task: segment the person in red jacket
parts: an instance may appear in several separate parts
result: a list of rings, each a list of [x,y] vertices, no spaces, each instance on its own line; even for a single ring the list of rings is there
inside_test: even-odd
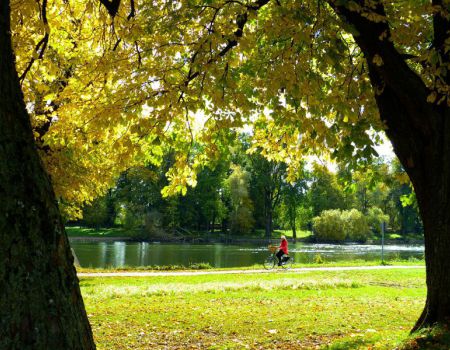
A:
[[[281,266],[282,262],[287,261],[288,257],[282,260],[283,255],[288,255],[288,242],[285,236],[283,234],[281,237],[280,247],[279,245],[278,249],[279,249],[276,255],[278,259],[278,265]]]

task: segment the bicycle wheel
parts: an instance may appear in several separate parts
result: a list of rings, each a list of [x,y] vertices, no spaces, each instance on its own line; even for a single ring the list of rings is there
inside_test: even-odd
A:
[[[269,270],[274,268],[276,263],[276,258],[272,255],[270,255],[264,260],[263,265],[265,269]]]
[[[289,256],[288,255],[288,260],[283,262],[281,266],[284,269],[288,269],[292,268],[294,261],[293,257]]]

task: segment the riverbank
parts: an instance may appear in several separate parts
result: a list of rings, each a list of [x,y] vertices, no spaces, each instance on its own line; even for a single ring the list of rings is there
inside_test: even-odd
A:
[[[288,230],[275,230],[271,239],[265,238],[262,231],[251,235],[239,236],[220,233],[196,233],[192,232],[188,233],[168,233],[164,235],[145,237],[139,230],[128,230],[121,228],[113,228],[97,229],[74,226],[66,227],[66,231],[70,240],[78,242],[82,241],[99,242],[117,242],[121,241],[126,242],[172,243],[199,243],[212,244],[216,243],[233,244],[261,244],[278,243],[279,237],[283,234],[292,242],[292,231]],[[393,244],[423,244],[423,240],[420,235],[413,235],[401,236],[397,234],[387,234],[384,242],[386,245]],[[313,238],[311,231],[299,231],[295,242],[331,244],[335,244],[337,242],[316,242]],[[381,245],[381,238],[373,238],[362,244],[376,244]],[[339,242],[339,244],[354,244],[357,242],[346,242]]]
[[[87,311],[99,349],[158,349],[284,349],[394,349],[405,339],[423,307],[426,295],[425,269],[405,269],[395,268],[376,270],[311,271],[262,274],[258,272],[248,273],[142,277],[138,278],[120,277],[99,278],[95,277],[80,277],[81,287]]]

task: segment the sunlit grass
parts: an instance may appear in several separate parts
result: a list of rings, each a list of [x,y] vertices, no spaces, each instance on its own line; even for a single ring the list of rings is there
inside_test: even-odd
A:
[[[102,228],[98,229],[76,226],[70,226],[65,228],[66,232],[69,237],[123,237],[132,236],[134,232],[127,230],[129,231],[119,228]]]
[[[82,278],[81,283],[83,295],[99,349],[303,349],[368,349],[392,349],[407,335],[423,306],[425,295],[424,270],[420,269],[407,270],[349,271],[253,274],[182,276],[163,276],[132,278]]]

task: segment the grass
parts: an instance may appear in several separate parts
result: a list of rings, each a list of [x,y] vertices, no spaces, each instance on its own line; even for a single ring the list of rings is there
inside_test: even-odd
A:
[[[104,268],[82,267],[77,267],[78,272],[110,272],[133,271],[155,271],[188,270],[202,270],[209,269],[221,271],[234,270],[246,270],[263,269],[263,264],[257,264],[252,266],[242,267],[216,268],[207,263],[196,263],[188,266],[178,265],[139,266],[125,266],[117,267],[111,266]],[[412,258],[407,260],[397,259],[385,261],[382,265],[381,261],[369,261],[360,259],[356,259],[339,261],[328,261],[324,260],[320,263],[315,262],[304,264],[296,263],[292,265],[293,268],[336,267],[370,266],[393,266],[425,266],[425,260]]]
[[[67,226],[66,231],[69,237],[139,237],[140,232],[137,230],[129,230],[122,228],[101,228],[97,229],[78,226]],[[289,238],[292,237],[292,230],[275,230],[273,234],[273,239],[278,239],[282,234]],[[257,231],[253,234],[242,236],[242,238],[264,238],[265,233],[264,230],[255,230]],[[297,233],[297,238],[300,239],[308,237],[312,234],[310,231],[305,231],[299,230]],[[191,235],[198,236],[205,236],[209,237],[211,234],[203,232],[191,232]],[[189,236],[188,234],[185,235]]]
[[[131,231],[119,228],[103,228],[99,229],[89,228],[77,226],[69,226],[65,228],[66,232],[69,237],[132,237],[136,234]]]
[[[421,269],[394,270],[378,271],[305,271],[301,273],[278,272],[266,274],[251,274],[143,277],[139,278],[81,278],[81,286],[88,313],[99,349],[314,349],[393,349],[403,340],[419,315],[425,301],[425,271]]]
[[[293,236],[292,230],[274,230],[273,235],[275,237],[281,237],[279,236],[284,235],[288,238],[292,238]],[[304,239],[308,237],[312,236],[312,232],[307,230],[297,230],[296,235],[298,240],[299,239]]]

